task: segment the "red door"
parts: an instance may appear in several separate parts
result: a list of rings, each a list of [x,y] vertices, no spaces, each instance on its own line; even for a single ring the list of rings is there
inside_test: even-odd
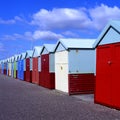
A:
[[[120,85],[120,67],[120,43],[116,43],[118,44],[112,44],[99,46],[97,49],[97,58],[96,81],[96,86],[95,99],[96,101],[107,105],[112,106],[119,108],[120,108],[120,98],[119,93],[120,89],[119,85]]]
[[[33,58],[33,64],[32,77],[32,83],[40,84],[39,83],[39,78],[38,65],[38,58]]]
[[[110,93],[111,89],[111,67],[110,69],[111,65],[109,63],[111,60],[112,53],[111,52],[111,47],[110,45],[106,45],[104,46],[99,46],[97,49],[97,64],[96,79],[96,96],[95,96],[97,101],[99,102],[103,102],[102,103],[110,105],[111,103],[110,99],[111,97],[111,91]]]
[[[30,59],[28,57],[26,60],[26,79],[24,79],[28,82],[32,82],[30,80]]]
[[[114,48],[113,51],[113,55],[112,70],[112,102],[113,106],[114,106],[120,109],[120,43],[116,44],[114,44],[113,47]]]
[[[50,83],[48,82],[50,82],[49,78],[50,80],[49,73],[49,54],[44,54],[46,55],[42,55],[41,58],[41,74],[42,78],[41,76],[42,84],[43,86],[49,88]]]

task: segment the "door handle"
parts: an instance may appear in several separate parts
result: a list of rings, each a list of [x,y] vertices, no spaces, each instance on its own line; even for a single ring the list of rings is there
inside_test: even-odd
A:
[[[108,61],[109,66],[111,63],[112,65],[112,61]]]

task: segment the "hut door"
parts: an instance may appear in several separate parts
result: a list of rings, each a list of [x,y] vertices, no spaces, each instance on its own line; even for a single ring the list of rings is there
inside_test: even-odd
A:
[[[111,64],[112,66],[111,71],[112,69],[112,102],[113,106],[118,107],[120,108],[120,94],[119,96],[120,90],[120,43],[116,43],[118,44],[113,44],[113,60]]]
[[[30,82],[28,81],[30,81],[30,59],[28,57],[26,60],[26,81]]]
[[[113,106],[120,108],[120,98],[119,94],[120,88],[120,43],[116,43],[116,44],[103,45],[97,48],[97,60],[96,83],[96,97],[97,101],[99,101],[108,105]]]
[[[21,60],[21,80],[24,80],[24,60]]]
[[[102,45],[104,46],[99,46],[97,49],[97,62],[96,77],[96,99],[103,103],[111,104],[111,79],[112,81],[111,76],[111,55],[112,57],[111,46],[109,45],[104,45],[106,46]]]
[[[34,83],[38,84],[39,82],[39,78],[38,65],[38,58],[33,58],[33,83]]]
[[[56,64],[56,89],[57,89],[64,92],[68,92],[68,64],[67,63],[65,64],[60,64],[62,63],[58,64],[60,63]]]
[[[47,55],[42,55],[43,63],[43,71],[48,72],[49,72],[49,54],[45,54]]]
[[[49,75],[49,54],[45,54],[41,56],[42,66],[42,77],[43,85],[44,87],[48,87],[50,83],[49,82],[49,78],[50,80]]]
[[[36,58],[35,61],[36,61],[35,64],[35,74],[36,78],[34,79],[36,79],[36,83],[39,84],[39,78],[38,65],[38,58]]]

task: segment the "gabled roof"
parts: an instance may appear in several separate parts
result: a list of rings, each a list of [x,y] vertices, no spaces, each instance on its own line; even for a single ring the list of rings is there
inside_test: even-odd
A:
[[[64,39],[59,39],[54,49],[55,52],[57,48],[60,43],[64,46],[65,49],[76,48],[80,48],[78,49],[83,48],[93,48],[93,45],[96,39],[80,39],[70,38],[66,39],[68,38]]]
[[[4,60],[1,60],[1,63],[4,63]]]
[[[11,57],[11,62],[15,61],[14,60],[14,56]]]
[[[0,61],[3,63],[4,63],[4,60]]]
[[[21,60],[25,59],[26,53],[26,52],[22,53],[21,52],[20,58]]]
[[[7,62],[9,62],[9,58],[7,58]]]
[[[41,52],[41,55],[45,47],[45,49],[46,49],[48,53],[50,53],[54,52],[55,44],[44,44]]]
[[[33,50],[33,52],[32,57],[36,57],[40,56],[41,50],[42,50],[42,46],[35,46]]]
[[[13,58],[14,56],[13,61],[17,61],[18,55],[14,55]]]
[[[32,57],[33,53],[33,50],[28,50],[27,49],[25,58],[29,58]]]
[[[20,60],[21,55],[20,53],[17,57],[17,60]]]
[[[93,47],[97,47],[97,46],[100,42],[102,39],[106,34],[109,30],[111,28],[112,28],[118,32],[120,35],[120,21],[110,21],[105,27],[102,31],[100,35],[98,37],[93,46]]]
[[[2,64],[2,61],[4,60],[0,60],[0,64]]]
[[[4,59],[4,63],[8,62],[7,61],[7,59]]]

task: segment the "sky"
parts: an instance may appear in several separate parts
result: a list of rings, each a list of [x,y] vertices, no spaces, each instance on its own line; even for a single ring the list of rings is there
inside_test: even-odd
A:
[[[0,3],[0,60],[8,58],[16,54],[21,54],[22,52],[26,52],[26,50],[31,50],[36,46],[41,46],[44,44],[54,44],[61,38],[82,38],[97,39],[102,30],[105,26],[110,20],[120,20],[120,0],[1,0]]]

